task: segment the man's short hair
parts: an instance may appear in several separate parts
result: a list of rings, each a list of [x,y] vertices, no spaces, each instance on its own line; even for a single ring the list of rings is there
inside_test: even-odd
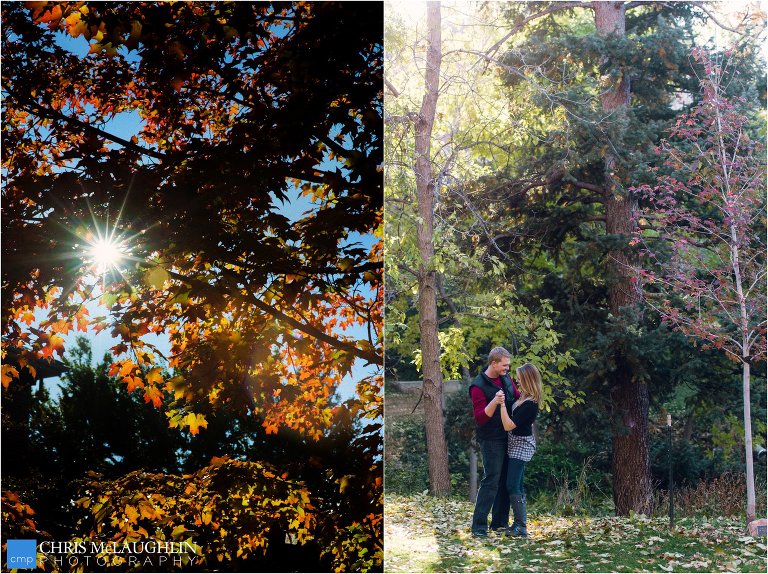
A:
[[[495,347],[489,352],[488,359],[489,364],[493,363],[498,362],[505,358],[511,358],[511,354],[505,348],[501,347]]]

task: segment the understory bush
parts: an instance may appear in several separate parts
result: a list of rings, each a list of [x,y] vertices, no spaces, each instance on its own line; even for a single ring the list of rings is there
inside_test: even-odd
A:
[[[416,417],[404,417],[392,422],[386,421],[384,481],[386,491],[403,495],[420,493],[428,488],[428,468],[426,454],[426,438],[423,420]]]
[[[572,443],[550,441],[545,439],[537,447],[536,453],[525,469],[526,492],[534,496],[544,493],[553,494],[554,507],[578,514],[580,508],[601,505],[604,498],[611,497],[611,478],[606,469],[611,465],[606,452],[592,453]]]
[[[740,450],[735,449],[726,454],[722,449],[708,449],[704,446],[680,439],[675,437],[672,449],[673,479],[676,487],[684,487],[695,486],[701,481],[722,475],[731,472],[737,472],[741,465]],[[650,448],[652,480],[666,486],[669,469],[669,458],[668,439],[662,432],[651,436]]]
[[[717,477],[700,481],[695,485],[682,488],[674,491],[674,511],[676,516],[685,517],[709,517],[718,516],[731,517],[744,515],[746,511],[746,477],[744,472],[729,471]],[[758,517],[766,517],[766,482],[765,471],[764,467],[755,471],[756,513]],[[654,515],[659,516],[667,515],[669,508],[669,495],[668,490],[656,490],[655,495],[655,510]]]

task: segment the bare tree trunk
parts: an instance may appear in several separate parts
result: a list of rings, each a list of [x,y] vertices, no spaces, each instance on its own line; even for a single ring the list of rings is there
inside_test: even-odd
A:
[[[756,517],[755,488],[754,479],[751,416],[750,391],[750,346],[748,334],[748,323],[745,296],[743,289],[736,227],[731,226],[730,230],[731,240],[731,259],[733,267],[735,284],[740,307],[740,319],[742,334],[742,342],[743,404],[746,474],[747,498],[747,523],[754,521]]]
[[[744,411],[745,439],[746,472],[747,488],[747,524],[755,520],[756,516],[755,489],[753,463],[753,457],[750,403],[750,365],[746,357],[743,361],[743,389]]]
[[[475,504],[479,487],[479,471],[478,467],[479,451],[479,447],[473,430],[468,449],[469,467],[468,492],[468,500]],[[462,365],[461,369],[463,378],[468,386],[471,382],[471,376],[468,367]]]
[[[450,493],[447,448],[444,431],[443,398],[443,384],[440,363],[440,349],[438,335],[436,275],[433,265],[434,251],[433,235],[434,215],[434,186],[430,153],[431,139],[438,97],[441,60],[441,19],[439,2],[427,2],[427,15],[428,43],[425,78],[425,92],[418,118],[415,124],[415,167],[419,220],[417,227],[417,243],[421,260],[417,275],[418,280],[420,337],[422,362],[425,421],[430,488],[431,493],[436,496],[444,496]]]
[[[653,502],[648,439],[648,393],[646,383],[634,376],[632,367],[621,357],[617,357],[618,368],[613,373],[611,397],[615,412],[613,434],[613,482],[615,509],[618,515],[625,515],[632,511],[650,514]],[[608,234],[629,238],[633,230],[636,199],[621,186],[618,159],[613,144],[620,148],[621,141],[608,142],[604,159],[606,230]],[[630,322],[633,311],[639,309],[641,294],[632,274],[627,253],[620,249],[609,251],[610,268],[608,288],[609,310],[616,317],[626,317]],[[623,74],[619,82],[602,86],[601,107],[609,115],[606,122],[620,127],[630,101],[630,78]],[[625,35],[625,7],[623,2],[592,2],[598,36],[615,35]],[[618,139],[622,136],[618,129],[608,130]]]
[[[479,450],[474,434],[469,444],[469,474],[468,497],[470,502],[475,503],[477,498],[478,486],[478,450]]]
[[[755,491],[753,461],[750,394],[750,345],[748,332],[749,324],[747,313],[746,300],[743,287],[738,234],[735,225],[731,224],[729,228],[730,234],[730,255],[739,306],[740,315],[739,319],[741,334],[741,348],[743,372],[743,408],[745,440],[746,483],[747,489],[747,524],[755,520]],[[719,139],[719,149],[722,159],[723,181],[726,187],[726,192],[730,195],[729,174],[726,168],[728,161],[726,154],[726,147],[722,137],[722,123],[719,107],[715,106],[718,129],[721,135]]]

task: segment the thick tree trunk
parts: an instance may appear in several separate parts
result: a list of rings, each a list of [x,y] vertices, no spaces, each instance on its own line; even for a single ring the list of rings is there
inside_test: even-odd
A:
[[[648,442],[648,416],[649,398],[646,383],[634,380],[630,371],[618,368],[611,398],[617,416],[614,425],[612,470],[613,474],[613,490],[616,515],[627,515],[631,511],[650,515],[653,509],[653,499]]]
[[[446,440],[444,435],[443,390],[438,333],[436,275],[433,265],[434,252],[433,233],[434,205],[434,186],[430,153],[430,146],[438,96],[441,53],[440,7],[439,2],[428,2],[427,10],[428,45],[425,78],[425,92],[420,111],[415,127],[415,168],[418,208],[420,220],[417,226],[417,241],[421,261],[418,272],[420,340],[422,355],[423,389],[430,490],[434,496],[443,496],[449,494],[450,488]]]
[[[624,357],[616,356],[618,368],[613,373],[611,398],[614,410],[613,445],[613,482],[615,510],[618,515],[626,515],[631,511],[650,514],[653,502],[648,441],[648,391],[644,381],[638,379]],[[618,158],[613,150],[621,147],[621,133],[615,128],[605,130],[618,141],[607,142],[604,160],[604,176],[606,223],[606,232],[610,235],[625,237],[627,244],[633,230],[636,202],[632,195],[622,186]],[[639,310],[641,295],[631,271],[629,257],[622,247],[609,252],[608,288],[609,310],[616,317],[626,317],[627,321],[632,321],[632,315]],[[630,101],[630,78],[623,74],[619,81],[608,79],[613,83],[601,86],[601,107],[609,116],[606,122],[619,127]],[[625,34],[624,2],[593,2],[597,34],[605,37],[615,34],[621,36]],[[618,64],[607,60],[602,64]]]

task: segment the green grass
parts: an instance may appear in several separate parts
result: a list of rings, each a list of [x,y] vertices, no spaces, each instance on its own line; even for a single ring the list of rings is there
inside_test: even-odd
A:
[[[746,536],[743,520],[724,518],[680,519],[670,531],[667,518],[648,518],[640,515],[629,518],[601,517],[563,517],[533,514],[528,521],[529,539],[523,540],[493,534],[482,540],[472,537],[469,531],[472,509],[471,503],[455,499],[436,499],[422,495],[409,497],[385,496],[385,572],[766,572],[766,540]]]

